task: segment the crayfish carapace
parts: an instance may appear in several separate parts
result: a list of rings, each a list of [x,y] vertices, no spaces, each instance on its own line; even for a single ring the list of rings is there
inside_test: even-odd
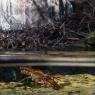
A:
[[[37,80],[42,80],[44,85],[46,86],[46,85],[50,84],[51,85],[53,89],[57,90],[61,87],[60,86],[58,83],[57,78],[56,78],[53,76],[47,73],[44,73],[44,72],[40,70],[36,70],[28,67],[23,66],[19,68],[21,69],[20,70],[21,74],[22,74],[32,79],[33,77],[34,80],[39,79]],[[33,81],[36,82],[38,81]]]

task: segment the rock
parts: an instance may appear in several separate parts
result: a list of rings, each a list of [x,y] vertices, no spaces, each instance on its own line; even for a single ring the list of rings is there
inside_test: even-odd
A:
[[[57,18],[61,15],[64,15],[66,13],[65,11],[65,7],[68,9],[66,9],[68,15],[70,15],[72,11],[71,12],[72,8],[72,7],[71,3],[67,0],[38,0],[40,1],[36,0],[21,0],[23,1],[17,0],[3,0],[5,1],[0,1],[0,15],[1,13],[0,20],[0,26],[1,26],[3,30],[7,30],[22,29],[22,27],[31,27],[40,26],[50,22],[52,23],[54,22],[52,22],[53,18]]]

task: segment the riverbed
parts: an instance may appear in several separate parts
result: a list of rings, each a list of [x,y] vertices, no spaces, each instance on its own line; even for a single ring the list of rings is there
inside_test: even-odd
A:
[[[45,87],[41,86],[37,87],[30,87],[28,86],[24,87],[24,86],[12,88],[12,89],[7,87],[12,86],[18,83],[16,82],[10,82],[8,83],[4,82],[0,82],[0,95],[95,95],[95,76],[90,74],[77,74],[73,75],[56,75],[58,78],[59,76],[61,81],[60,82],[61,88],[58,90],[56,90],[52,89],[51,85],[50,87]]]

